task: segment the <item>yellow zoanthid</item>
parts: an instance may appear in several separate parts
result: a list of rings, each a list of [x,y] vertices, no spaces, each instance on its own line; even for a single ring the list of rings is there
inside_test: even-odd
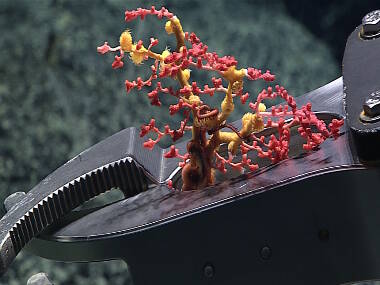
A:
[[[259,114],[247,113],[242,117],[242,127],[239,134],[232,132],[220,132],[220,141],[223,143],[228,143],[228,151],[235,155],[237,151],[239,146],[241,145],[242,139],[248,137],[251,133],[258,132],[264,129],[264,123],[262,118]],[[266,110],[266,106],[261,102],[259,105],[259,112],[263,112]]]
[[[227,70],[223,72],[223,77],[231,83],[233,83],[237,81],[242,81],[245,76],[246,72],[246,69],[241,69],[237,70],[236,67],[237,66],[232,66],[227,69]]]
[[[264,103],[259,103],[259,106],[258,111],[261,112],[262,112],[266,111],[266,107]]]
[[[167,21],[165,25],[165,29],[167,33],[168,34],[172,34],[173,32],[172,24],[171,21]]]
[[[120,36],[120,37],[119,41],[121,49],[125,52],[131,52],[132,50],[132,38],[131,34],[129,30],[125,30]]]
[[[160,71],[162,71],[165,66],[164,59],[165,61],[165,58],[171,54],[169,50],[170,49],[165,48],[165,50],[159,55],[161,56],[160,63]]]
[[[143,52],[133,51],[131,53],[130,51],[130,56],[134,64],[138,65],[141,64],[144,59],[144,54]]]
[[[188,81],[190,77],[191,70],[190,69],[187,69],[183,70],[183,75],[185,80]]]

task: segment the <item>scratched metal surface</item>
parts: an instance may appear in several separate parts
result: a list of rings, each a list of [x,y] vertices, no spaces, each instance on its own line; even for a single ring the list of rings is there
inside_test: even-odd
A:
[[[184,216],[239,199],[244,197],[273,189],[281,185],[302,179],[308,176],[318,175],[328,172],[349,169],[353,167],[362,167],[351,151],[348,135],[343,133],[337,140],[330,139],[325,142],[318,151],[311,152],[292,159],[288,159],[272,166],[267,167],[255,173],[243,175],[231,181],[224,182],[204,190],[187,192],[173,191],[162,185],[128,199],[115,203],[88,215],[62,228],[49,238],[64,241],[82,240],[110,236],[117,234],[129,233],[151,227]],[[298,104],[305,104],[311,100],[315,111],[326,112],[343,115],[342,99],[343,95],[342,81],[340,77],[331,83],[307,94],[298,99]]]

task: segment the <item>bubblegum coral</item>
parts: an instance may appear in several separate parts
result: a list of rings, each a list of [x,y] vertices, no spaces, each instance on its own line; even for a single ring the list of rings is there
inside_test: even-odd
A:
[[[178,18],[163,7],[157,11],[153,5],[150,9],[138,9],[125,12],[125,21],[128,22],[139,18],[142,20],[149,15],[155,16],[160,19],[166,18],[165,31],[175,35],[177,44],[175,51],[163,50],[160,54],[151,50],[160,42],[152,37],[147,48],[141,39],[133,44],[131,32],[127,30],[122,33],[117,47],[112,47],[106,42],[96,50],[101,54],[116,53],[111,67],[115,69],[124,67],[125,53],[129,53],[130,59],[137,65],[152,59],[151,75],[145,80],[140,77],[131,81],[125,80],[126,93],[134,89],[141,90],[144,86],[153,88],[147,95],[152,105],[161,107],[160,95],[174,97],[177,103],[169,106],[170,116],[180,112],[183,116],[179,129],[173,129],[167,124],[162,131],[156,127],[154,118],[147,124],[141,126],[140,137],[153,134],[156,139],[150,138],[144,142],[144,147],[151,149],[165,136],[169,136],[174,142],[183,137],[186,131],[192,131],[192,137],[187,146],[187,153],[181,155],[173,144],[165,155],[166,158],[179,158],[182,169],[183,191],[201,189],[214,183],[214,168],[226,174],[226,164],[237,170],[247,169],[252,172],[259,167],[248,158],[248,152],[256,151],[259,157],[269,159],[274,163],[288,158],[291,137],[289,129],[298,125],[298,132],[306,140],[302,147],[308,151],[315,149],[329,137],[337,138],[344,120],[334,119],[328,126],[313,113],[311,103],[298,108],[294,99],[284,87],[278,85],[263,89],[254,101],[249,103],[249,107],[252,111],[245,114],[242,118],[242,126],[239,131],[232,127],[233,132],[221,131],[228,125],[226,121],[234,109],[234,98],[239,97],[240,104],[245,104],[251,96],[248,92],[243,92],[243,83],[246,78],[250,81],[261,80],[268,82],[274,81],[275,77],[269,70],[263,71],[253,67],[237,69],[238,61],[232,56],[220,56],[215,52],[210,52],[205,44],[192,32],[184,32]],[[190,72],[195,69],[214,73],[211,84],[201,86],[195,81],[190,81]],[[217,93],[225,94],[219,109],[206,104],[201,100],[202,96],[213,96]],[[283,98],[285,104],[266,110],[263,100],[273,99],[277,97]],[[264,136],[256,137],[257,133],[267,127],[277,128],[277,136],[273,133],[267,140]],[[178,81],[179,88],[163,87],[162,78],[171,78]],[[228,144],[228,159],[218,152],[221,144]],[[239,151],[241,155],[240,161],[233,161]],[[172,182],[168,180],[168,186],[172,187]]]

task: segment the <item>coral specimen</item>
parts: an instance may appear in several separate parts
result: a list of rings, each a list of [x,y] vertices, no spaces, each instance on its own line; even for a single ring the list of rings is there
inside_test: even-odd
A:
[[[172,52],[166,49],[159,54],[152,50],[158,43],[157,39],[151,38],[147,48],[142,41],[133,42],[131,33],[128,29],[122,33],[119,40],[120,45],[113,48],[106,42],[96,50],[102,54],[113,52],[117,53],[112,64],[112,69],[122,68],[124,64],[125,54],[129,53],[130,59],[137,65],[149,60],[153,60],[150,77],[144,81],[140,76],[134,81],[125,80],[126,93],[136,88],[140,90],[145,86],[154,88],[147,95],[152,105],[161,107],[160,94],[174,97],[177,103],[169,106],[169,113],[173,115],[180,112],[183,116],[179,129],[172,129],[167,124],[162,131],[156,127],[154,119],[141,127],[140,137],[152,133],[156,135],[155,139],[149,138],[143,145],[150,150],[165,136],[170,136],[173,142],[182,137],[186,131],[192,131],[192,137],[187,146],[187,153],[181,155],[173,144],[165,155],[166,158],[179,158],[182,169],[183,190],[192,190],[204,188],[214,183],[214,168],[225,173],[227,165],[239,170],[246,168],[253,171],[259,167],[248,158],[248,151],[256,151],[259,157],[270,159],[273,163],[288,158],[291,127],[298,126],[298,132],[305,139],[304,150],[313,150],[329,137],[336,138],[339,134],[339,129],[343,124],[343,120],[332,120],[329,127],[312,112],[310,103],[298,109],[293,97],[281,86],[269,87],[261,91],[254,102],[249,103],[249,107],[252,111],[242,116],[242,126],[239,131],[227,123],[227,119],[234,110],[234,104],[238,97],[241,104],[245,104],[251,95],[243,90],[243,80],[263,80],[269,82],[274,81],[275,77],[269,70],[264,72],[255,68],[237,68],[238,61],[232,56],[220,56],[215,52],[209,52],[208,47],[193,33],[184,32],[178,18],[163,7],[159,11],[153,7],[149,9],[139,9],[125,12],[125,21],[129,22],[139,17],[142,21],[147,15],[154,15],[160,19],[166,18],[165,30],[169,34],[174,34],[177,42],[176,50]],[[216,77],[212,77],[212,85],[199,86],[195,81],[190,82],[190,73],[193,68],[215,73]],[[202,96],[213,96],[217,93],[225,94],[219,109],[205,104],[202,100]],[[286,103],[273,108],[267,112],[262,100],[281,97]],[[273,134],[269,138],[257,137],[256,133],[267,127],[277,128],[277,136]],[[179,88],[164,87],[160,79],[171,78],[179,82]],[[223,157],[218,151],[223,143],[228,144],[228,158]],[[233,159],[240,150],[241,156],[240,162]],[[226,127],[232,129],[232,132],[222,131]],[[169,181],[169,187],[173,184]]]

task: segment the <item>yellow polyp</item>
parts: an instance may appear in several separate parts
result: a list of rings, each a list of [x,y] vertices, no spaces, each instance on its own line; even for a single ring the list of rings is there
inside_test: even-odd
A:
[[[165,66],[165,63],[164,62],[165,58],[171,54],[169,50],[167,49],[165,49],[160,55],[160,63],[159,67],[161,72]]]
[[[264,129],[264,124],[263,120],[261,116],[254,115],[253,122],[252,120],[253,126],[253,132],[258,132]]]
[[[134,64],[138,65],[141,64],[144,59],[144,54],[143,52],[133,51],[134,52],[130,52],[130,56]]]
[[[120,36],[119,42],[120,44],[121,49],[125,52],[129,52],[132,51],[132,38],[131,34],[129,30],[125,30]]]
[[[227,116],[231,113],[232,113],[234,109],[234,105],[233,102],[232,102],[226,98],[222,101],[221,106],[222,112],[226,114]]]
[[[175,29],[179,30],[177,31],[183,33],[182,27],[179,19],[175,16],[171,19],[171,26],[174,33],[173,26],[174,24]]]
[[[190,95],[188,99],[189,103],[192,104],[196,104],[198,106],[200,104],[200,100],[199,96],[195,95]]]
[[[228,90],[224,99],[221,104],[221,108],[223,115],[224,120],[228,117],[230,113],[232,113],[234,109],[234,105],[232,97],[232,84],[230,83],[228,87]]]
[[[242,137],[246,137],[247,136],[253,132],[257,132],[262,130],[264,127],[264,123],[261,116],[259,116],[255,114],[249,113],[247,113],[243,116],[242,121],[242,128],[240,132],[240,133]]]
[[[259,112],[263,112],[267,109],[266,108],[265,104],[261,103],[259,105],[258,111],[259,109]]]
[[[162,52],[161,57],[162,55],[162,60],[163,60],[168,56],[170,55],[170,51],[167,49],[166,49]]]
[[[165,25],[165,29],[167,33],[168,34],[172,34],[173,32],[172,24],[171,21],[167,21]]]
[[[188,81],[190,77],[190,74],[191,70],[190,69],[186,69],[182,71],[184,79],[187,81]]]
[[[236,70],[236,66],[232,66],[227,69],[227,70],[223,72],[223,77],[231,83],[233,83],[237,81],[242,81],[245,75],[245,69],[242,69]]]
[[[227,143],[228,145],[228,151],[232,153],[232,154],[236,154],[236,152],[241,142],[241,140],[237,134],[233,132],[219,132],[219,137],[220,143]]]
[[[228,143],[228,151],[235,155],[239,148],[242,142],[242,138],[247,138],[251,133],[261,131],[264,127],[264,123],[261,116],[254,114],[250,113],[246,113],[242,118],[242,128],[239,133],[239,135],[234,132],[225,132],[219,131],[219,137],[220,143]]]
[[[219,134],[220,138],[220,142],[223,143],[230,143],[232,141],[236,140],[236,136],[238,138],[237,134],[232,132],[220,132]]]
[[[237,138],[229,143],[228,146],[228,151],[234,155],[235,155],[241,142],[241,139],[237,137]]]
[[[243,81],[241,80],[237,81],[235,81],[232,86],[232,92],[236,93],[243,88]]]
[[[218,117],[219,123],[222,124],[234,110],[234,106],[232,94],[232,85],[234,85],[230,82],[228,86],[228,91],[227,89],[226,95],[224,99],[221,104],[221,112]]]

